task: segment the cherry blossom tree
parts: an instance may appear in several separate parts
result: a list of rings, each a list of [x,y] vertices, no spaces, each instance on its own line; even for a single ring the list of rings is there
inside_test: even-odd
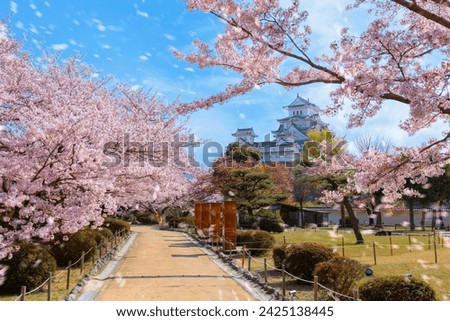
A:
[[[22,49],[20,43],[14,39],[8,31],[3,31],[0,38],[0,259],[10,255],[15,250],[17,241],[38,239],[45,240],[52,239],[55,233],[71,234],[84,227],[101,225],[105,215],[114,214],[118,206],[134,207],[149,203],[156,207],[169,203],[175,206],[182,201],[190,186],[189,178],[194,176],[196,171],[185,150],[188,132],[182,119],[173,110],[173,106],[164,105],[156,97],[142,91],[136,92],[122,85],[112,83],[108,77],[98,79],[94,77],[95,71],[75,57],[60,63],[57,56],[44,56],[39,62]]]
[[[195,40],[196,51],[185,54],[175,50],[176,56],[202,68],[219,67],[242,75],[240,83],[229,84],[226,89],[210,97],[182,105],[180,109],[187,112],[210,107],[268,84],[279,84],[287,89],[317,83],[335,85],[331,95],[331,103],[326,112],[331,116],[341,112],[345,105],[350,105],[353,111],[348,116],[348,127],[363,126],[367,119],[373,117],[383,108],[391,108],[393,113],[398,104],[408,107],[409,116],[401,122],[400,127],[411,135],[434,125],[443,125],[442,135],[411,148],[399,147],[388,153],[372,150],[365,152],[360,158],[358,170],[352,178],[355,190],[369,194],[383,189],[384,202],[400,198],[410,173],[417,173],[416,183],[424,184],[428,177],[442,174],[442,165],[449,162],[450,132],[448,128],[450,116],[449,78],[450,32],[450,6],[448,1],[406,0],[356,0],[347,10],[361,10],[368,8],[369,27],[362,32],[355,34],[348,28],[342,28],[340,38],[331,43],[328,49],[318,53],[310,49],[314,40],[313,31],[308,24],[308,12],[302,9],[302,1],[292,0],[288,6],[285,1],[271,0],[186,0],[188,9],[208,12],[224,22],[224,31],[215,38],[214,47],[200,40]]]

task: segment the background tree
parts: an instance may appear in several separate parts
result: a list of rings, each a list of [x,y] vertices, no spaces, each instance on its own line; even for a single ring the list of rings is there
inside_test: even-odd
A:
[[[336,204],[342,204],[342,224],[345,224],[344,209],[347,214],[356,239],[356,243],[360,244],[364,243],[364,239],[360,231],[358,218],[357,220],[352,204],[352,199],[357,193],[352,180],[356,172],[354,164],[354,157],[347,152],[345,148],[345,141],[337,137],[328,128],[320,131],[315,130],[308,132],[309,141],[305,145],[305,149],[307,153],[307,160],[303,163],[308,166],[306,173],[307,174],[303,179],[303,181],[313,185],[317,189],[322,191],[322,196],[321,200],[326,203]]]
[[[56,57],[48,56],[40,60],[32,58],[6,29],[0,38],[0,164],[0,259],[11,255],[18,242],[26,240],[51,240],[56,233],[72,234],[86,226],[100,226],[106,215],[114,215],[119,207],[135,208],[143,204],[151,204],[156,207],[168,202],[176,206],[185,200],[181,197],[189,191],[189,177],[193,177],[198,171],[190,163],[187,153],[181,148],[169,148],[168,142],[174,141],[176,136],[183,142],[189,133],[183,126],[183,121],[171,106],[164,105],[156,96],[112,83],[108,77],[96,79],[92,77],[94,70],[75,56],[61,64]]]
[[[384,153],[389,153],[393,149],[393,145],[390,140],[381,136],[372,136],[368,134],[365,134],[360,136],[355,139],[354,143],[358,152],[363,156],[367,153],[372,150],[378,151]],[[366,196],[367,199],[365,208],[369,217],[369,225],[375,225],[375,227],[382,228],[383,224],[382,219],[382,211],[381,211],[383,195],[383,189],[379,189],[370,194]]]
[[[244,168],[239,168],[231,170],[231,177],[229,181],[225,183],[224,188],[229,196],[230,199],[236,201],[239,209],[243,219],[245,219],[245,213],[248,217],[248,219],[253,220],[258,217],[258,210],[285,200],[288,195],[275,192],[275,188],[272,180],[270,174],[252,169]]]
[[[337,85],[331,93],[331,104],[326,112],[332,116],[343,109],[345,100],[353,109],[349,116],[348,127],[362,126],[368,118],[375,116],[390,101],[406,106],[410,114],[399,126],[411,135],[440,122],[448,125],[450,114],[450,103],[448,86],[450,10],[447,1],[358,0],[347,9],[362,10],[362,3],[369,7],[369,24],[365,31],[353,35],[347,26],[342,28],[340,37],[330,44],[330,51],[314,52],[310,49],[314,30],[307,24],[308,12],[304,11],[300,1],[292,0],[291,5],[275,0],[252,1],[216,0],[186,0],[188,10],[201,10],[215,16],[225,24],[224,30],[215,40],[214,47],[200,40],[194,42],[197,50],[185,55],[175,50],[178,57],[202,68],[219,67],[242,75],[241,82],[229,84],[225,90],[213,96],[180,106],[184,112],[210,107],[216,103],[222,103],[238,95],[243,95],[264,85],[275,83],[288,88],[316,83],[333,84]],[[445,126],[442,135],[423,143],[420,147],[398,148],[392,153],[367,153],[353,179],[358,190],[371,193],[382,188],[386,201],[401,198],[401,191],[410,173],[417,173],[424,182],[427,177],[442,175],[442,165],[449,161],[450,133]]]

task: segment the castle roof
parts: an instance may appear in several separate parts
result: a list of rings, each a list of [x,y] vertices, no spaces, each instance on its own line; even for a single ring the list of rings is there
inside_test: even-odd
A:
[[[236,132],[231,135],[233,136],[249,136],[258,137],[255,133],[252,127],[250,128],[238,128]]]
[[[296,107],[301,107],[305,106],[312,107],[318,111],[321,110],[316,105],[301,97],[300,97],[298,93],[297,96],[295,100],[290,104],[286,106],[285,106],[282,108],[288,109]]]

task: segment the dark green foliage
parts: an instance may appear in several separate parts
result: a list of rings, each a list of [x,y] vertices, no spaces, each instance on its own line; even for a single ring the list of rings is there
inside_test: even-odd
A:
[[[151,213],[147,211],[148,212],[140,212],[135,214],[135,219],[138,223],[146,225],[154,225],[159,223],[156,216]]]
[[[368,267],[353,259],[341,257],[335,257],[328,261],[317,263],[313,274],[318,276],[319,283],[332,290],[346,295],[351,296],[352,292],[355,287],[356,282],[364,277],[364,269]]]
[[[284,262],[285,264],[286,271],[302,279],[313,280],[313,272],[316,264],[332,259],[335,255],[331,249],[319,243],[311,242],[304,242],[306,243],[293,244],[286,249],[286,257]]]
[[[270,233],[266,231],[256,230],[246,230],[244,231],[238,231],[237,236],[237,245],[240,246],[246,245],[244,246],[251,251],[251,256],[258,256],[262,255],[268,251],[268,250],[272,249],[275,243],[275,239]]]
[[[282,265],[285,259],[286,255],[286,251],[289,245],[283,244],[282,245],[274,247],[273,249],[273,253],[272,255],[275,267],[279,269],[282,269]]]
[[[87,229],[83,231],[88,234],[91,238],[95,240],[96,244],[99,245],[108,241],[109,238],[108,238],[102,233],[100,229]]]
[[[56,267],[56,261],[50,253],[41,245],[28,242],[22,242],[17,245],[20,247],[18,251],[14,253],[12,259],[1,261],[1,265],[5,265],[9,267],[7,273],[5,283],[0,287],[0,291],[6,293],[19,293],[22,286],[26,286],[27,291],[31,290],[41,285],[49,276],[49,272],[55,273]]]
[[[434,290],[427,284],[424,281],[414,278],[399,276],[394,276],[390,277],[376,277],[364,283],[359,289],[361,299],[365,301],[432,301],[436,300],[436,295]]]
[[[59,266],[67,266],[69,261],[73,264],[81,258],[83,250],[85,253],[85,261],[90,259],[94,253],[94,251],[90,249],[96,248],[97,244],[94,237],[92,230],[87,229],[85,230],[81,230],[73,234],[68,236],[68,240],[64,242],[64,237],[60,238],[61,239],[52,246],[51,251],[55,258]]]
[[[129,223],[117,218],[110,217],[106,217],[102,226],[108,228],[114,234],[123,230],[130,231],[130,227],[131,228]]]
[[[113,234],[110,229],[109,229],[105,227],[101,227],[97,229],[98,232],[102,234],[105,238],[106,240],[110,240],[113,236]],[[101,244],[97,242],[97,245],[99,245]]]
[[[261,160],[261,155],[258,150],[254,147],[247,145],[243,145],[237,142],[228,145],[225,152],[225,156],[229,159],[233,160],[233,161],[238,163],[253,162],[257,162]]]
[[[268,232],[281,233],[284,231],[284,228],[277,220],[269,218],[261,218],[261,220],[259,222],[259,227],[260,229]]]

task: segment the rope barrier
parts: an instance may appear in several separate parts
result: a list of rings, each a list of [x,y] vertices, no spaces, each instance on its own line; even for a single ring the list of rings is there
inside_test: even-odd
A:
[[[66,274],[67,270],[72,267],[73,267],[79,262],[83,259],[83,254],[77,261],[66,267],[62,270],[56,275],[52,276],[52,280],[60,280],[56,282],[62,281],[61,280],[64,274]],[[47,278],[42,284],[33,289],[29,291],[24,293],[24,295],[29,295],[34,293],[41,289],[50,281],[50,278]],[[84,253],[84,257],[93,250],[97,250],[98,248],[103,246],[103,242],[95,247],[91,247],[88,251]],[[112,237],[107,240],[108,242],[117,238],[117,235],[113,235]],[[18,301],[22,299],[22,294],[21,294],[13,301]],[[124,230],[121,230],[120,233],[124,232]],[[37,301],[36,298],[32,301]],[[45,295],[43,294],[38,294],[41,295]]]

